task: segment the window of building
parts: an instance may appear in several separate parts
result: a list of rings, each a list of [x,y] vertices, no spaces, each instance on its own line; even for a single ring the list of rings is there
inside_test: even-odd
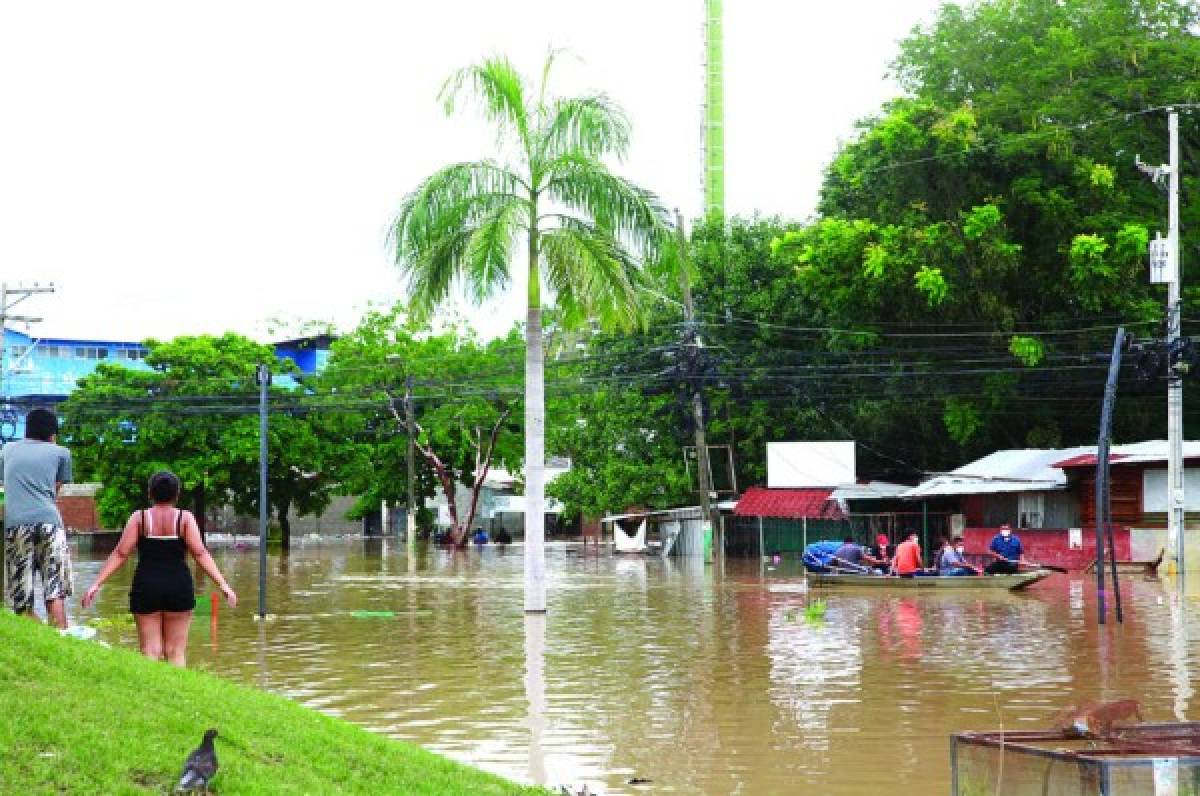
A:
[[[108,349],[96,346],[78,346],[74,348],[74,357],[78,359],[93,360],[105,359],[108,355]]]
[[[115,358],[130,361],[143,361],[146,355],[146,351],[142,349],[117,349],[115,352]]]
[[[1043,528],[1045,509],[1045,494],[1040,492],[1018,493],[1018,527],[1025,528]]]
[[[25,345],[14,345],[10,347],[10,355],[14,358],[20,358],[25,356],[29,350],[29,346]]]

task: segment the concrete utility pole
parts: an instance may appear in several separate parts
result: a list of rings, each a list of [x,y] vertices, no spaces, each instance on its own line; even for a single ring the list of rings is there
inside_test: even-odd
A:
[[[700,505],[704,519],[711,527],[714,538],[714,549],[719,556],[723,556],[724,541],[719,522],[713,515],[710,499],[710,487],[711,466],[709,460],[703,413],[703,395],[699,386],[692,385],[692,408],[694,420]],[[688,249],[683,219],[680,211],[676,209],[676,230],[678,243],[680,280],[686,321],[693,335],[691,344],[698,350],[703,346],[695,319],[694,303],[690,287]]]
[[[406,378],[405,404],[406,424],[408,433],[407,444],[407,487],[406,540],[407,550],[410,560],[415,554],[416,520],[415,473],[415,451],[414,416],[412,390],[413,382],[411,375]]]
[[[1177,572],[1182,575],[1185,570],[1186,549],[1185,540],[1185,485],[1183,459],[1183,395],[1182,374],[1172,371],[1168,381],[1169,505],[1168,532],[1171,538],[1170,545],[1174,548]],[[1182,266],[1180,254],[1179,205],[1180,176],[1178,117],[1176,109],[1168,109],[1169,148],[1169,205],[1168,238],[1172,261],[1168,303],[1168,351],[1175,351],[1179,343],[1181,328],[1181,290]]]
[[[7,347],[4,335],[8,321],[16,321],[28,323],[41,322],[41,318],[11,314],[10,310],[18,304],[33,295],[38,294],[55,292],[55,287],[53,283],[43,286],[36,284],[32,287],[9,287],[7,283],[0,283],[0,401],[7,405],[9,397],[9,386],[7,378],[7,366],[6,359]]]
[[[1185,571],[1185,487],[1183,459],[1183,373],[1176,367],[1180,352],[1182,267],[1180,254],[1179,205],[1180,180],[1178,114],[1175,108],[1168,108],[1169,164],[1153,167],[1142,163],[1139,156],[1135,160],[1137,167],[1157,184],[1166,177],[1168,181],[1168,236],[1166,240],[1156,239],[1150,243],[1151,282],[1168,284],[1167,317],[1168,462],[1167,479],[1168,552],[1179,574]]]

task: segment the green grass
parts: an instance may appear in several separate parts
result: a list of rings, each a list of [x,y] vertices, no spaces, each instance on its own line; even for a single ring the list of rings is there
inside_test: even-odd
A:
[[[212,792],[225,795],[262,793],[547,794],[544,790],[521,786],[439,756],[410,744],[394,741],[271,694],[218,679],[200,671],[182,670],[145,659],[133,652],[62,637],[50,629],[0,610],[0,793],[165,793],[173,787],[185,758],[209,726],[220,730],[216,745],[220,766]]]

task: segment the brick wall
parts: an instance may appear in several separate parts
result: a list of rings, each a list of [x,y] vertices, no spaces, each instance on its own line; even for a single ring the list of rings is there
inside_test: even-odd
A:
[[[58,497],[57,504],[65,525],[69,529],[88,531],[96,530],[99,526],[97,509],[94,496],[86,495],[67,495]]]

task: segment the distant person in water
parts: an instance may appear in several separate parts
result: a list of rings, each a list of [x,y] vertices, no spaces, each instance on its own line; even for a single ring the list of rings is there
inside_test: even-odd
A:
[[[122,567],[135,548],[139,554],[129,597],[129,605],[137,626],[140,647],[143,654],[158,661],[164,658],[173,665],[185,666],[187,639],[195,605],[194,584],[185,558],[188,553],[220,589],[231,608],[237,606],[237,595],[227,583],[204,545],[194,515],[176,507],[181,488],[180,478],[168,471],[160,471],[150,478],[148,491],[152,507],[134,512],[129,518],[117,546],[104,564],[96,579],[83,598],[83,608],[91,607],[104,582]]]
[[[488,542],[488,537],[485,531],[481,528],[477,528],[473,536],[472,540],[475,545],[486,545]]]
[[[968,563],[965,558],[965,550],[964,539],[960,536],[956,536],[951,543],[944,547],[940,554],[938,561],[938,574],[944,576],[958,576],[981,575],[983,571]]]
[[[1003,524],[990,543],[987,553],[993,560],[984,569],[989,574],[1014,574],[1019,571],[1021,564],[1025,563],[1023,546],[1019,538],[1012,531],[1008,524]]]
[[[494,543],[498,545],[505,545],[512,544],[513,540],[510,534],[505,528],[502,527],[494,533],[493,538]]]
[[[902,576],[910,576],[921,574],[924,568],[917,532],[913,530],[907,534],[906,540],[896,547],[895,555],[892,561],[892,570],[894,574]]]

